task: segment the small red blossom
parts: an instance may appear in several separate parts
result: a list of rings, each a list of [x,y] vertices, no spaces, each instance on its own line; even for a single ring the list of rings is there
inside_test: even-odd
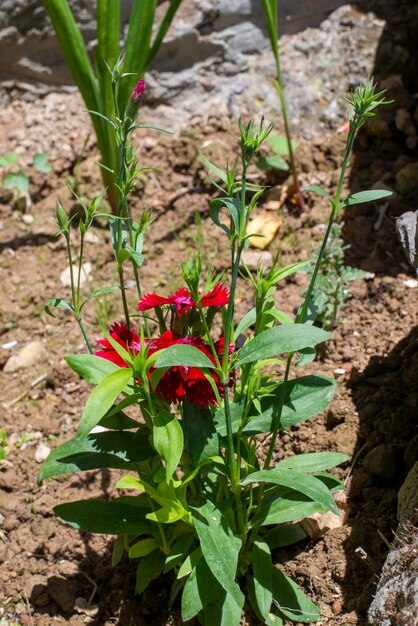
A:
[[[138,82],[132,91],[130,96],[130,100],[136,104],[140,102],[144,93],[145,87],[145,81],[142,79],[138,81]]]
[[[191,308],[198,309],[197,305],[188,289],[182,288],[167,297],[163,297],[156,294],[149,293],[144,295],[138,303],[138,310],[145,311],[153,308],[156,306],[171,305],[175,306],[177,315],[180,317],[188,312]],[[229,291],[222,283],[217,283],[212,290],[204,294],[201,298],[201,304],[202,308],[210,307],[220,307],[224,306],[228,303]]]
[[[140,338],[132,329],[128,329],[124,323],[114,323],[110,329],[110,336],[116,341],[125,349],[132,353],[138,353],[140,349]],[[111,344],[108,339],[100,339],[96,341],[105,349],[94,352],[95,355],[106,359],[114,363],[120,367],[126,367],[127,364]]]

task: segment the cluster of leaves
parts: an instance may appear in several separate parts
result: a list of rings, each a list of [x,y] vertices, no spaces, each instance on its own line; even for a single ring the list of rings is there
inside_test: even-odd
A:
[[[357,268],[345,265],[344,260],[345,251],[351,246],[344,244],[341,234],[343,223],[334,223],[332,228],[328,245],[324,253],[319,271],[312,294],[312,298],[317,311],[317,321],[325,328],[331,328],[341,321],[339,315],[346,301],[352,297],[350,282],[360,279],[372,278],[373,274]],[[309,277],[312,277],[312,266],[305,269]],[[320,253],[318,248],[316,254]]]

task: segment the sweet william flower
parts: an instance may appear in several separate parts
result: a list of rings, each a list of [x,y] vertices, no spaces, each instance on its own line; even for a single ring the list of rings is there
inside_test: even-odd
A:
[[[110,329],[110,336],[116,341],[125,349],[134,354],[138,353],[140,349],[140,338],[132,329],[128,329],[124,323],[114,323]],[[105,349],[96,351],[95,355],[108,360],[114,363],[120,367],[125,367],[128,365],[111,344],[108,339],[100,339],[96,341]]]
[[[198,309],[197,305],[188,289],[182,288],[166,297],[151,293],[145,294],[138,303],[138,310],[144,311],[157,307],[155,306],[175,305],[177,315],[180,317],[185,314],[191,309]],[[222,283],[217,283],[212,290],[202,295],[200,300],[202,308],[211,307],[220,307],[224,306],[228,303],[229,291]]]
[[[125,117],[128,118],[132,122],[134,122],[137,116],[140,103],[142,99],[145,89],[145,82],[141,78],[131,92],[126,108],[125,113]]]

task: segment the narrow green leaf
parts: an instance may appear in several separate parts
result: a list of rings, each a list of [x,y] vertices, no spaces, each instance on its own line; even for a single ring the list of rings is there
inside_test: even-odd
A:
[[[259,612],[263,618],[267,617],[270,611],[271,607],[273,592],[273,565],[269,546],[264,541],[258,540],[254,542],[252,553],[252,557],[254,584],[255,597]]]
[[[221,512],[211,501],[207,500],[200,506],[191,508],[197,534],[199,538],[203,555],[212,573],[240,610],[244,602],[244,597],[235,581],[238,557],[241,546],[241,540],[233,534],[231,529],[224,519]]]
[[[148,499],[143,497],[135,498],[129,498],[125,497],[112,500],[81,500],[58,505],[53,510],[58,516],[76,529],[89,532],[118,535],[149,533],[151,526],[144,516],[149,510]]]
[[[185,344],[176,344],[164,349],[160,351],[159,355],[155,363],[155,367],[159,368],[177,366],[195,367],[202,368],[214,368],[215,366],[207,356],[197,348],[193,346]]]
[[[64,357],[65,360],[72,369],[88,382],[94,385],[99,384],[107,375],[120,369],[116,364],[103,358],[89,354],[78,354]]]
[[[182,620],[186,622],[196,616],[199,612],[203,610],[206,605],[218,595],[222,588],[217,579],[215,578],[203,557],[201,557],[193,569],[185,584],[182,596],[181,613],[182,611]]]
[[[304,495],[293,490],[282,487],[277,487],[267,491],[263,499],[262,507],[255,517],[252,521],[251,525],[256,527],[260,526],[282,524],[300,520],[315,513],[325,513],[327,509]]]
[[[214,425],[211,412],[206,409],[196,407],[185,400],[183,403],[183,417],[182,422],[185,441],[185,445],[191,467],[194,468],[211,457],[219,455],[219,440]]]
[[[70,439],[51,451],[47,458],[42,465],[38,478],[39,485],[45,479],[63,474],[94,469],[107,468],[120,468],[130,464],[142,462],[155,456],[155,452],[149,443],[149,435],[126,432],[102,432],[90,434],[84,437]]]
[[[203,154],[200,150],[198,150],[199,156],[204,165],[226,184],[227,182],[227,177],[224,171],[219,168],[209,161]]]
[[[243,480],[241,484],[244,486],[255,482],[276,484],[296,491],[305,495],[322,506],[338,515],[339,511],[337,506],[328,489],[321,481],[312,476],[293,469],[286,469],[274,468],[269,470],[263,470],[252,473]]]
[[[166,464],[166,477],[168,482],[175,471],[180,460],[183,450],[183,432],[179,423],[175,416],[166,410],[161,410],[153,420],[154,429],[153,430],[153,444],[158,453],[164,460]]]
[[[171,524],[176,522],[180,520],[184,517],[185,510],[176,503],[172,502],[172,503],[154,511],[151,513],[147,514],[147,519],[151,521],[158,522],[164,524]]]
[[[155,550],[141,559],[137,569],[135,591],[136,594],[141,594],[148,586],[150,582],[158,577],[161,573],[163,568],[165,555],[161,550]]]
[[[46,301],[45,308],[45,310],[47,314],[53,317],[55,317],[55,316],[50,309],[53,308],[64,308],[74,312],[74,309],[72,305],[64,299],[58,298],[51,298]]]
[[[170,550],[166,557],[164,568],[164,574],[170,571],[176,567],[184,561],[194,541],[194,533],[190,532],[189,533],[182,535],[174,544]]]
[[[392,192],[387,190],[368,190],[353,194],[343,201],[343,206],[349,206],[361,203],[367,203],[365,202],[375,201],[392,195]]]
[[[255,307],[248,311],[238,324],[235,329],[234,333],[237,338],[243,331],[247,329],[251,326],[256,323],[256,311]]]
[[[155,550],[159,546],[154,538],[147,538],[137,542],[130,547],[129,552],[129,558],[138,558],[143,557],[149,554]]]
[[[104,104],[104,111],[109,117],[115,118],[115,113],[112,91],[111,74],[109,67],[113,68],[119,56],[120,23],[121,19],[120,12],[120,0],[97,0],[96,9],[97,35],[97,46],[95,50],[96,69],[101,97]]]
[[[125,388],[132,376],[132,372],[128,367],[109,373],[93,390],[86,403],[76,435],[80,437],[88,434],[99,422],[111,407],[118,396]]]
[[[290,352],[295,352],[301,349],[309,346],[313,346],[330,338],[330,333],[309,324],[287,324],[268,329],[258,335],[251,341],[243,347],[238,356],[237,364],[240,365],[279,355],[280,354]]]
[[[80,311],[86,303],[90,300],[97,297],[113,292],[120,289],[120,286],[116,285],[118,286],[111,286],[105,287],[95,290],[89,294],[88,295],[83,301],[80,307]]]
[[[344,454],[333,452],[318,452],[320,453],[297,454],[277,463],[274,469],[295,469],[302,472],[313,472],[327,470],[347,461],[350,457]]]
[[[278,609],[285,617],[293,621],[305,623],[312,623],[317,621],[321,618],[318,609],[314,603],[305,595],[297,584],[278,569],[274,567],[274,578],[273,597]]]
[[[264,537],[266,542],[271,550],[281,547],[285,547],[294,544],[304,539],[308,536],[300,524],[284,524],[273,527]]]
[[[304,186],[304,191],[306,191],[316,193],[326,198],[331,201],[332,200],[330,195],[326,190],[319,186],[315,185],[309,185],[305,187]]]

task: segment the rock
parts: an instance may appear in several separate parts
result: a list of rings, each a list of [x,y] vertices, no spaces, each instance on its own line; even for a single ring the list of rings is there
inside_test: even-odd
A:
[[[91,618],[96,616],[99,612],[99,608],[97,604],[90,605],[83,597],[78,597],[75,601],[75,612],[86,615]]]
[[[258,268],[261,267],[265,270],[271,269],[273,262],[273,258],[271,253],[265,250],[261,251],[247,250],[242,254],[242,259],[251,271],[257,271]]]
[[[394,624],[406,626],[412,626],[418,623],[418,534],[415,527],[408,531],[402,530],[398,531],[399,538],[394,547],[390,552],[384,565],[375,596],[368,613],[369,622],[373,626],[390,626]]]
[[[16,355],[12,355],[7,361],[4,367],[4,372],[14,372],[20,369],[32,367],[44,361],[46,356],[45,345],[39,341],[32,341],[21,349]]]
[[[53,601],[57,603],[60,608],[66,613],[73,613],[76,598],[74,585],[67,579],[56,576],[48,577],[48,592]]]
[[[282,222],[281,216],[273,214],[267,211],[260,213],[258,213],[256,217],[249,222],[247,230],[248,234],[260,234],[264,237],[251,237],[250,242],[250,246],[265,250],[274,238]]]
[[[92,270],[92,265],[88,262],[83,264],[81,269],[80,286],[83,286],[89,278]],[[60,275],[60,281],[63,285],[68,287],[71,286],[71,280],[70,276],[71,276],[70,268],[68,266]],[[77,280],[78,272],[78,265],[73,265],[74,280]]]
[[[373,475],[384,480],[391,480],[394,478],[396,471],[396,456],[392,446],[381,444],[370,451],[366,456],[364,460],[364,467]]]
[[[37,605],[37,601],[39,600],[41,596],[46,594],[47,590],[47,583],[44,577],[40,575],[34,575],[25,580],[24,587],[24,592],[30,603]]]
[[[398,494],[398,506],[397,515],[399,523],[403,523],[411,519],[418,508],[418,460],[408,474]]]
[[[42,443],[40,444],[39,444],[35,452],[35,460],[37,463],[41,463],[47,458],[51,451],[51,448],[46,445]]]
[[[316,513],[302,520],[301,525],[310,538],[315,541],[327,532],[333,529],[343,527],[343,522],[342,517],[330,511],[324,514]]]
[[[396,176],[396,180],[397,190],[402,194],[408,195],[414,193],[418,190],[418,162],[413,162],[415,163],[410,163],[399,170]]]

